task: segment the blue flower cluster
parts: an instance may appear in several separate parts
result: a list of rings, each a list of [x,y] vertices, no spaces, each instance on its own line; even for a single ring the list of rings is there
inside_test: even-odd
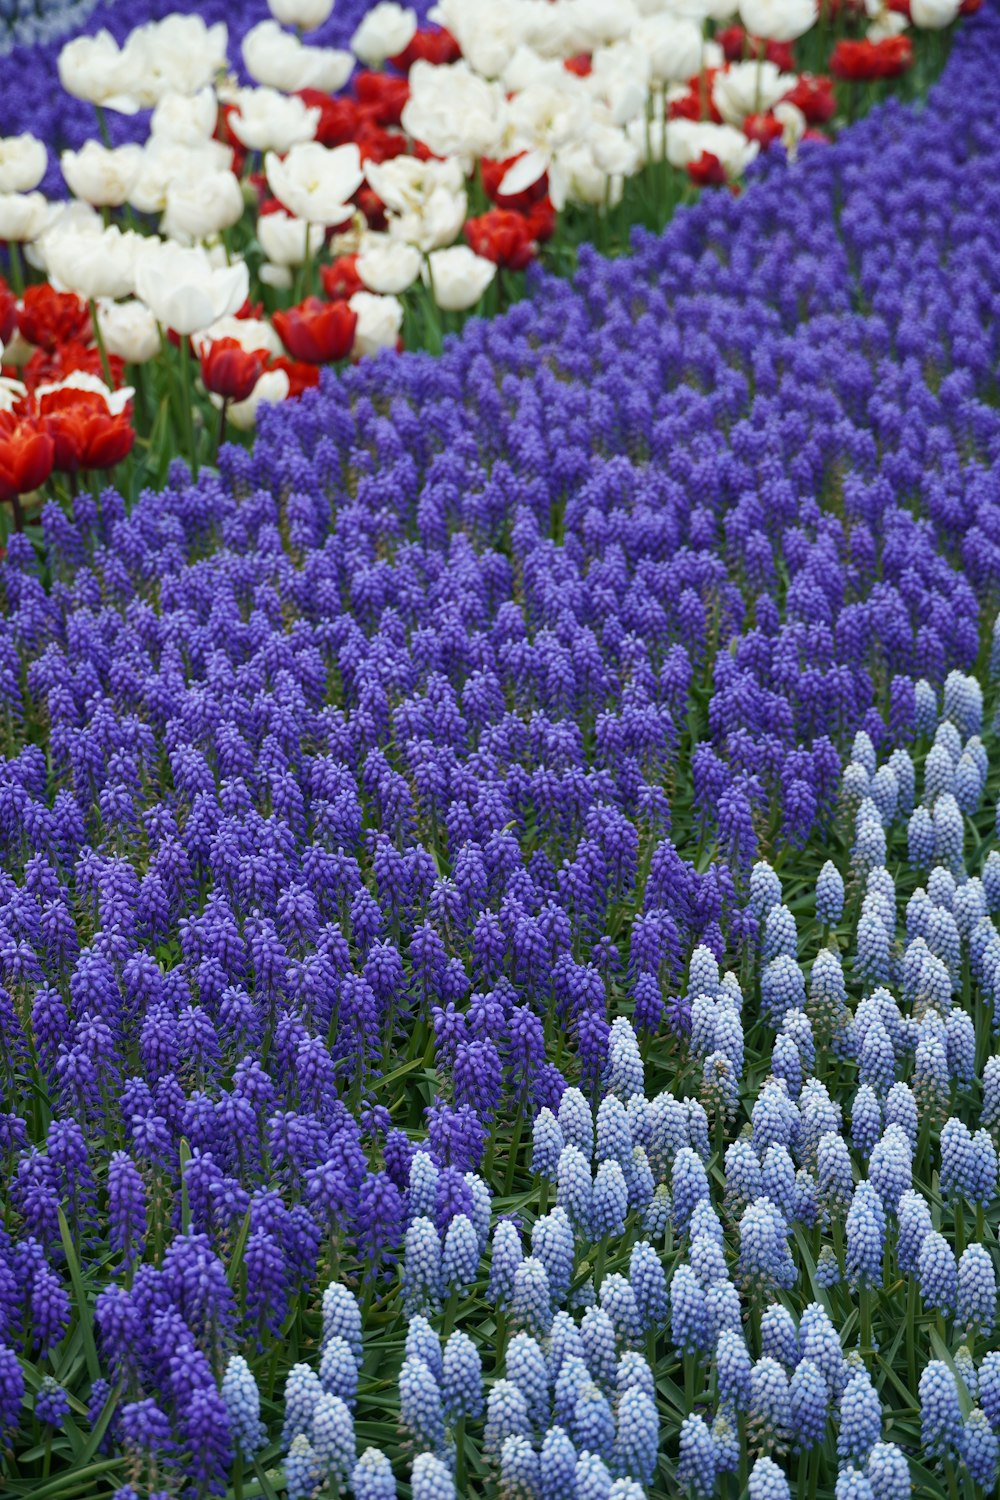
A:
[[[254,451],[228,447],[195,485],[181,465],[128,513],[115,492],[44,510],[44,548],[13,536],[0,572],[0,1181],[0,1424],[26,1486],[99,1457],[110,1495],[224,1494],[229,1485],[388,1500],[402,1480],[418,1500],[489,1491],[534,1500],[629,1500],[652,1493],[832,1494],[883,1500],[997,1480],[1000,1421],[996,1209],[1000,1123],[1000,858],[995,843],[998,520],[1000,227],[994,70],[1000,19],[989,10],[968,25],[923,114],[888,105],[790,172],[763,172],[744,197],[710,196],[613,264],[586,252],[573,284],[536,275],[531,298],[430,356],[378,357],[263,417]]]

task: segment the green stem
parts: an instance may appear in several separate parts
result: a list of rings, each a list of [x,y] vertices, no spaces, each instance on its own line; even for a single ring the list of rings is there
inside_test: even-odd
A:
[[[24,271],[20,245],[17,241],[11,240],[8,244],[11,278],[15,294],[19,298],[23,295],[25,286]]]
[[[196,479],[198,474],[198,460],[196,448],[193,415],[193,379],[189,338],[181,334],[180,343],[185,441],[192,471],[192,477]]]
[[[88,303],[93,334],[99,352],[103,378],[109,390],[114,388],[111,368],[102,330],[101,330],[95,298],[91,297]]]

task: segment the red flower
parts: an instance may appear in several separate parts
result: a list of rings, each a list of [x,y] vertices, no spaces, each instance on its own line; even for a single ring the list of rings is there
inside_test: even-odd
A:
[[[766,150],[773,142],[781,137],[783,128],[780,122],[770,113],[749,114],[745,119],[743,125],[744,132],[748,139],[758,141],[761,150]]]
[[[876,42],[843,40],[837,43],[830,58],[830,70],[836,77],[852,82],[866,82],[899,76],[913,64],[913,50],[909,37],[899,36],[882,39]]]
[[[569,72],[579,77],[589,76],[593,70],[591,57],[587,54],[580,54],[573,57],[564,59],[563,66]]]
[[[296,359],[313,364],[323,364],[346,357],[353,345],[358,316],[345,301],[324,302],[315,297],[309,297],[297,307],[274,313],[272,321],[289,353]]]
[[[371,161],[378,163],[394,158],[406,153],[407,143],[403,135],[384,129],[376,123],[366,119],[362,123],[355,136],[362,162]]]
[[[27,288],[18,317],[19,329],[26,340],[51,353],[76,340],[90,343],[92,332],[88,308],[84,302],[72,292],[58,293],[47,283]]]
[[[728,180],[724,169],[718,158],[712,153],[703,151],[698,160],[688,164],[687,170],[691,180],[700,186],[712,185],[717,186],[724,186]]]
[[[962,0],[959,10],[959,14],[966,16],[974,14],[981,8],[982,0]]]
[[[375,192],[366,184],[361,187],[355,195],[355,200],[369,227],[375,230],[384,230],[386,226],[385,205]]]
[[[331,301],[348,300],[356,292],[365,288],[356,268],[357,255],[341,256],[331,264],[322,266],[320,274],[326,295]]]
[[[359,103],[374,122],[382,126],[399,126],[403,109],[409,97],[409,85],[406,79],[397,78],[381,72],[363,71],[356,75],[354,85]]]
[[[290,359],[285,356],[278,356],[271,359],[269,368],[283,370],[289,378],[289,398],[296,398],[302,394],[305,389],[315,386],[319,383],[320,373],[318,365]]]
[[[785,96],[785,102],[790,102],[800,110],[809,124],[826,124],[836,112],[836,101],[832,81],[829,77],[803,74],[794,87]]]
[[[554,236],[556,225],[556,214],[550,198],[546,195],[533,204],[524,217],[529,230],[531,239],[538,243],[546,242]]]
[[[0,499],[9,500],[38,488],[48,479],[54,466],[55,445],[44,424],[37,419],[7,412],[0,412]]]
[[[511,194],[500,194],[500,186],[508,170],[525,153],[521,152],[503,160],[481,159],[479,164],[482,183],[485,193],[500,208],[525,211],[548,194],[548,174],[543,174],[537,181],[519,193]]]
[[[74,473],[81,469],[105,469],[114,467],[126,457],[134,445],[135,435],[127,410],[113,416],[101,394],[72,388],[44,394],[39,403],[39,410],[54,446],[53,467],[67,473]]]
[[[247,351],[235,338],[221,338],[203,346],[200,358],[201,377],[206,390],[213,392],[227,401],[243,401],[250,396],[267,362],[268,352],[264,350]]]
[[[526,220],[522,215],[509,210],[496,208],[478,217],[467,220],[464,227],[465,237],[476,254],[501,266],[514,270],[523,270],[534,257],[536,250]]]
[[[418,30],[405,49],[388,60],[401,71],[408,72],[416,61],[425,61],[437,66],[447,65],[456,61],[461,57],[461,50],[455,37],[445,28],[427,28]]]
[[[333,147],[351,142],[354,138],[359,126],[359,110],[356,102],[343,96],[333,97],[317,89],[306,88],[297,92],[307,107],[319,109],[320,115],[315,138],[319,143],[327,147]]]
[[[30,392],[42,384],[56,383],[75,371],[82,371],[104,379],[103,362],[97,347],[87,347],[75,340],[53,353],[38,348],[23,368],[21,378]],[[108,359],[113,385],[120,386],[124,373],[124,361],[118,356],[110,354]]]
[[[668,107],[668,119],[684,118],[696,121],[706,120],[717,124],[722,123],[722,118],[713,102],[713,89],[714,79],[717,73],[724,70],[708,68],[703,76],[699,74],[690,79],[688,85],[689,90],[688,94],[671,102]]]
[[[735,24],[717,32],[714,39],[722,48],[727,62],[734,63],[749,58],[757,58],[763,48],[764,57],[775,64],[783,71],[795,71],[795,60],[791,44],[772,41],[748,36],[743,27]]]
[[[10,339],[18,325],[17,300],[5,282],[0,277],[0,343],[6,344]]]

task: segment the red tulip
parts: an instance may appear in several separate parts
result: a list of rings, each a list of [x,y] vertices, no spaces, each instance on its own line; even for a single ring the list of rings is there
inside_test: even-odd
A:
[[[722,48],[727,61],[732,63],[742,61],[745,57],[755,59],[763,52],[765,59],[774,63],[782,71],[794,72],[796,68],[793,50],[790,43],[772,41],[749,36],[741,25],[735,24],[717,32],[714,38]]]
[[[317,108],[320,113],[315,138],[322,146],[333,147],[351,142],[355,137],[359,124],[359,108],[354,100],[342,96],[334,97],[318,89],[306,88],[298,91],[298,95],[309,108]]]
[[[526,212],[533,204],[548,194],[548,177],[545,173],[535,182],[521,192],[513,194],[501,194],[500,186],[508,170],[525,153],[521,152],[503,160],[492,160],[484,157],[480,161],[480,174],[484,190],[489,198],[500,208]]]
[[[54,442],[44,423],[37,419],[0,411],[0,499],[15,502],[15,515],[19,517],[18,496],[38,488],[48,479],[54,466],[55,448]]]
[[[297,307],[273,313],[273,323],[289,353],[296,359],[312,364],[323,364],[346,357],[353,345],[358,316],[345,301],[324,302],[315,297],[309,297]]]
[[[748,114],[743,123],[743,130],[748,139],[758,141],[761,150],[766,150],[773,142],[781,137],[783,128],[780,122],[771,113]]]
[[[354,85],[359,103],[374,122],[384,127],[399,125],[403,109],[409,97],[409,85],[406,79],[397,78],[381,72],[362,71],[355,76]]]
[[[501,266],[514,270],[523,270],[534,257],[536,250],[526,219],[522,215],[509,210],[496,208],[478,217],[467,220],[464,229],[466,239],[476,254]]]
[[[803,74],[785,97],[785,101],[794,104],[802,113],[809,124],[815,125],[827,123],[835,114],[837,105],[832,83],[829,77]]]
[[[318,384],[320,377],[319,368],[314,364],[293,360],[283,356],[272,357],[268,369],[282,369],[288,377],[289,383],[288,398],[295,398],[301,395],[303,391]]]
[[[54,352],[77,339],[89,344],[92,337],[89,312],[85,303],[72,292],[58,293],[47,283],[27,288],[18,317],[18,325],[24,338],[48,352]]]
[[[41,348],[37,349],[22,369],[21,378],[29,391],[34,391],[40,385],[58,383],[74,372],[81,371],[105,379],[103,362],[97,348],[93,346],[88,347],[78,341],[74,341],[59,347],[58,352],[48,352]],[[114,386],[120,385],[124,372],[124,362],[119,356],[109,354],[108,361]]]
[[[10,339],[18,325],[17,300],[4,281],[0,277],[0,343],[6,344]]]
[[[721,186],[726,184],[728,180],[724,169],[719,159],[712,153],[703,151],[697,161],[690,162],[687,167],[688,174],[692,181],[700,186]]]
[[[401,71],[408,72],[416,61],[426,61],[436,66],[447,65],[456,61],[461,57],[461,50],[455,37],[445,28],[425,28],[417,31],[405,49],[388,60]]]
[[[124,459],[133,447],[135,436],[127,411],[112,415],[103,397],[99,393],[67,387],[41,396],[38,409],[54,446],[52,467],[64,472],[75,473],[80,470],[112,468]]]
[[[850,82],[866,82],[899,76],[913,64],[913,50],[909,37],[899,36],[886,38],[875,42],[842,40],[836,44],[830,59],[830,71],[837,77]]]
[[[324,291],[330,300],[348,300],[358,291],[364,289],[364,284],[358,274],[356,266],[357,255],[340,256],[333,264],[322,266],[320,272]]]
[[[226,401],[243,401],[250,396],[267,362],[269,352],[262,350],[247,351],[235,338],[221,338],[203,346],[200,357],[201,377],[206,389],[220,396]]]

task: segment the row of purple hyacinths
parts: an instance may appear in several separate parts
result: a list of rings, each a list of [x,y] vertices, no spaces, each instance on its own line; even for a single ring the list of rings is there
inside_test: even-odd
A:
[[[623,1500],[670,1491],[883,1500],[995,1488],[1000,1420],[995,1211],[1000,1079],[990,1019],[1000,977],[1000,858],[992,852],[991,729],[982,694],[1000,572],[997,483],[998,122],[990,98],[1000,22],[991,10],[968,25],[923,114],[892,106],[736,199],[715,193],[615,264],[585,256],[575,285],[538,277],[531,300],[430,356],[382,357],[263,417],[255,450],[223,449],[219,474],[145,495],[128,516],[115,493],[44,512],[44,557],[14,536],[1,575],[0,1155],[0,1411],[9,1494],[65,1496],[389,1496]]]

